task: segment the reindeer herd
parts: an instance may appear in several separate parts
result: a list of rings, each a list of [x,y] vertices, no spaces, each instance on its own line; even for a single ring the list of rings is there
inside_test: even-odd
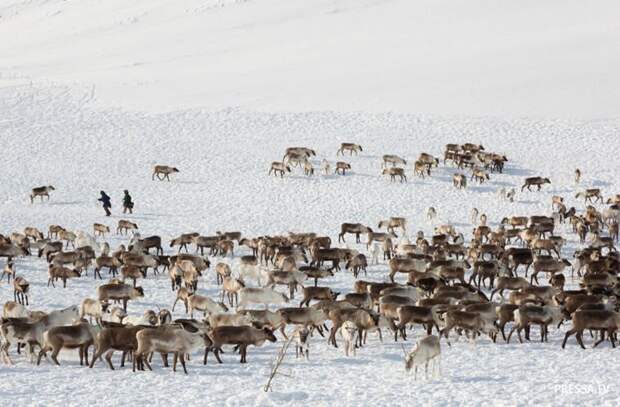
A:
[[[179,361],[187,374],[186,361],[201,350],[205,366],[210,352],[220,364],[223,346],[235,346],[242,364],[247,362],[247,347],[282,340],[295,342],[297,357],[309,357],[309,342],[320,336],[336,348],[340,337],[347,357],[366,344],[368,334],[392,333],[395,341],[408,340],[412,328],[422,334],[415,351],[405,353],[406,370],[431,364],[437,372],[441,340],[451,346],[450,337],[463,336],[474,342],[483,335],[493,342],[510,341],[515,333],[520,342],[532,339],[532,327],[539,327],[541,342],[567,324],[562,349],[573,335],[584,349],[584,332],[588,330],[596,346],[608,340],[614,348],[620,323],[618,307],[620,258],[617,252],[620,194],[604,199],[601,189],[587,189],[574,195],[575,206],[567,207],[570,197],[552,196],[550,211],[530,216],[515,214],[491,222],[474,207],[470,214],[471,229],[459,231],[453,224],[437,224],[432,235],[412,231],[406,218],[394,216],[375,220],[372,224],[344,223],[334,230],[339,242],[336,246],[330,237],[310,231],[283,235],[246,236],[239,232],[218,232],[208,236],[193,231],[171,238],[167,254],[160,235],[141,237],[137,223],[120,219],[115,234],[131,238],[113,250],[106,240],[112,225],[93,224],[93,235],[49,224],[47,236],[33,226],[0,237],[0,257],[6,259],[2,275],[13,286],[14,298],[3,306],[0,354],[4,363],[12,363],[11,353],[25,351],[38,365],[45,356],[58,365],[60,349],[78,349],[80,363],[92,367],[103,357],[112,370],[114,350],[121,353],[120,366],[131,360],[133,370],[151,369],[153,354],[159,354],[165,367],[170,353],[174,371]],[[36,311],[36,298],[29,298],[30,285],[19,269],[20,259],[37,256],[48,264],[48,290],[61,290],[74,279],[92,279],[95,298],[82,298],[81,304],[49,312]],[[470,175],[454,173],[454,187],[466,188],[468,180],[484,184],[492,174],[501,175],[508,158],[502,154],[486,152],[480,144],[447,145],[443,159],[461,170],[470,169]],[[148,278],[169,279],[171,309],[148,310],[141,315],[129,315],[130,304],[151,295],[138,282]],[[281,176],[299,166],[310,176],[315,172],[310,159],[317,155],[311,148],[288,147],[282,161],[273,163],[269,172]],[[382,173],[406,183],[407,160],[394,154],[383,156]],[[429,177],[441,160],[423,152],[413,164],[414,176]],[[329,286],[336,273],[350,273],[355,282],[346,293]],[[332,164],[324,160],[321,171],[345,174],[351,165],[342,161]],[[551,181],[544,177],[528,177],[520,190],[536,187],[535,193]],[[222,289],[218,298],[209,297],[200,290],[210,278]],[[363,153],[359,144],[343,143],[336,155]],[[578,238],[580,248],[568,254],[566,229]],[[152,176],[164,179],[178,169],[157,166]],[[54,187],[34,190],[31,198],[46,196]],[[180,302],[186,315],[174,320],[172,313]],[[431,222],[438,215],[433,207],[426,214]],[[504,198],[514,199],[515,191],[503,191]],[[349,235],[355,235],[355,245],[346,245]],[[381,271],[367,272],[370,265]]]

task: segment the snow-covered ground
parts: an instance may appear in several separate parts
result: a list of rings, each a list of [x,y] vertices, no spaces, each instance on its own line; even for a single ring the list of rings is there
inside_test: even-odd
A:
[[[311,231],[336,238],[341,222],[359,222],[373,226],[391,215],[408,217],[410,234],[447,222],[470,236],[469,210],[474,207],[487,214],[493,227],[505,215],[550,213],[551,195],[565,195],[569,206],[584,207],[574,197],[573,170],[578,167],[585,173],[580,188],[599,187],[606,196],[620,192],[618,93],[619,44],[616,2],[600,1],[588,8],[580,1],[518,1],[247,0],[28,1],[0,0],[0,174],[0,233],[53,224],[90,232],[93,221],[114,225],[122,217],[137,222],[142,235],[160,234],[166,241],[181,233],[195,231],[207,235],[219,230],[241,230],[245,236]],[[19,356],[14,367],[0,366],[0,396],[3,400],[38,405],[63,404],[109,404],[319,405],[497,404],[615,404],[618,353],[607,344],[583,352],[572,339],[563,351],[560,346],[567,326],[551,331],[549,343],[492,343],[486,338],[473,345],[462,341],[443,347],[441,378],[414,382],[405,372],[401,344],[372,337],[353,359],[318,336],[311,339],[310,362],[288,357],[270,392],[263,392],[271,364],[283,342],[249,349],[248,365],[239,365],[237,354],[224,353],[224,364],[203,366],[197,353],[188,364],[189,376],[163,369],[157,360],[153,372],[110,371],[101,363],[92,371],[79,366],[76,351],[61,351],[61,367],[33,366]],[[429,180],[416,179],[408,165],[408,184],[392,183],[380,175],[381,155],[391,153],[413,160],[422,152],[440,156],[446,143],[477,142],[510,158],[504,175],[491,175],[491,183],[458,191],[451,186],[452,167],[441,165]],[[357,142],[365,148],[361,155],[344,158],[352,164],[351,174],[307,177],[298,170],[282,179],[267,176],[270,161],[279,160],[288,145],[314,147],[316,167],[324,157],[334,163],[340,142]],[[84,297],[94,297],[98,282],[89,277],[69,281],[67,288],[47,288],[47,265],[36,257],[18,259],[16,269],[32,283],[32,308],[48,310],[79,303]],[[173,305],[167,275],[142,281],[147,297],[129,304],[131,314]],[[553,182],[541,192],[518,193],[514,204],[498,200],[498,188],[520,188],[524,176],[549,176]],[[181,169],[171,182],[150,181],[153,164],[171,164]],[[50,184],[57,187],[49,202],[29,204],[30,188]],[[351,291],[354,278],[344,271],[324,283],[343,293]],[[129,189],[136,202],[135,215],[120,216],[122,189]],[[113,196],[113,218],[105,218],[96,200],[101,189]],[[213,297],[219,294],[211,271],[200,283],[201,291]],[[369,268],[368,280],[387,280],[385,263]],[[570,239],[562,254],[568,258],[579,244],[567,228],[559,228]],[[0,282],[0,302],[12,299],[12,289]],[[438,220],[426,221],[427,207],[437,208]],[[108,240],[113,247],[128,240],[111,234]],[[416,330],[406,345],[409,349],[422,331]]]
[[[620,94],[620,39],[617,18],[620,8],[616,0],[598,0],[591,5],[579,0],[526,0],[514,1],[472,0],[85,0],[0,0],[0,73],[37,79],[95,85],[98,101],[108,106],[123,106],[138,110],[176,110],[182,107],[217,108],[234,106],[265,111],[356,110],[416,112],[464,115],[524,115],[542,117],[617,117]]]
[[[45,89],[21,87],[1,89],[3,151],[0,217],[4,233],[31,225],[43,228],[54,222],[72,229],[90,230],[92,222],[116,223],[122,188],[131,190],[136,202],[136,214],[126,217],[137,222],[143,235],[160,234],[166,239],[190,230],[210,235],[217,230],[239,230],[249,236],[311,230],[336,238],[341,221],[373,224],[388,216],[406,216],[413,230],[431,232],[433,224],[425,220],[425,208],[434,205],[441,221],[451,222],[467,234],[472,230],[467,214],[473,206],[488,214],[494,225],[504,215],[548,213],[552,194],[566,195],[570,205],[584,206],[573,199],[572,170],[577,165],[584,171],[584,185],[601,187],[607,194],[619,191],[617,156],[619,120],[602,121],[451,119],[393,114],[331,113],[267,114],[228,109],[211,112],[195,110],[148,114],[91,108],[87,94],[60,87]],[[154,372],[133,374],[127,369],[110,373],[101,363],[94,371],[78,367],[76,352],[62,351],[60,369],[46,364],[35,368],[19,357],[16,367],[0,367],[8,379],[0,381],[3,395],[14,395],[18,388],[32,404],[65,403],[58,395],[65,394],[74,402],[110,404],[125,399],[141,404],[158,401],[228,404],[232,405],[317,403],[368,404],[407,404],[411,402],[475,403],[485,400],[496,403],[544,403],[585,402],[618,396],[613,380],[618,353],[607,346],[583,351],[572,340],[565,351],[559,347],[566,328],[553,332],[549,343],[493,344],[485,338],[475,346],[462,341],[443,350],[441,379],[415,382],[405,375],[400,344],[374,338],[353,358],[345,358],[342,350],[330,347],[318,336],[312,339],[310,362],[297,362],[289,356],[283,369],[293,377],[278,377],[271,393],[262,390],[280,343],[249,350],[249,365],[238,365],[238,355],[224,354],[225,365],[201,366],[197,357],[189,363],[190,377],[157,367]],[[439,155],[444,143],[467,139],[482,143],[490,150],[506,153],[510,160],[504,175],[494,175],[489,184],[458,191],[450,185],[453,168],[441,166],[431,179],[392,184],[380,175],[380,155],[391,152],[411,159],[423,151]],[[308,145],[317,149],[316,163],[324,157],[332,161],[341,140],[357,141],[364,146],[364,153],[349,159],[353,168],[350,175],[305,177],[298,171],[284,179],[267,177],[269,162],[280,157],[286,145]],[[83,297],[94,296],[97,283],[89,277],[70,281],[67,289],[46,287],[46,266],[40,259],[20,258],[17,270],[34,283],[32,297],[35,308],[50,309],[78,303]],[[174,299],[166,275],[143,281],[147,297],[129,305],[130,313],[170,306]],[[542,192],[520,193],[513,204],[501,203],[496,192],[500,187],[518,187],[526,175],[539,174],[551,177],[553,184]],[[150,180],[150,167],[157,162],[173,163],[182,171],[169,183]],[[30,186],[50,183],[57,188],[49,203],[28,204]],[[114,217],[106,219],[95,201],[100,188],[113,195]],[[352,290],[353,279],[349,273],[342,272],[326,283],[343,293]],[[379,282],[387,279],[387,266],[371,266],[368,278]],[[201,291],[217,296],[214,274],[210,273],[201,283]],[[2,299],[12,297],[6,282],[0,286]],[[569,256],[575,246],[573,235],[563,255]],[[113,247],[126,240],[113,235],[109,237]],[[24,389],[34,382],[38,391],[33,394]]]

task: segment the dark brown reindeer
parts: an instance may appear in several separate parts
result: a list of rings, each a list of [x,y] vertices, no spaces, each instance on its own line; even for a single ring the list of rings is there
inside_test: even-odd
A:
[[[530,178],[526,178],[524,183],[521,188],[521,192],[522,191],[526,188],[530,191],[531,191],[531,186],[536,186],[538,191],[540,191],[543,184],[551,184],[551,182],[549,178],[537,177],[528,177]]]
[[[31,203],[34,203],[34,199],[38,196],[41,198],[41,202],[43,202],[43,197],[45,196],[49,201],[49,194],[50,192],[55,190],[54,186],[48,185],[50,186],[46,186],[36,187],[32,189],[30,196]]]

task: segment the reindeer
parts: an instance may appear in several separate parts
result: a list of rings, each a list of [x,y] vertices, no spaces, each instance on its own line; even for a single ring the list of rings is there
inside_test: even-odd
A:
[[[63,281],[63,288],[66,288],[66,283],[69,278],[75,278],[80,277],[80,272],[75,269],[71,269],[61,266],[49,265],[48,272],[48,283],[47,285],[49,288],[50,282],[55,289],[54,282],[60,279]]]
[[[84,364],[88,366],[88,350],[90,346],[94,344],[94,339],[97,334],[97,328],[84,321],[76,325],[52,327],[43,334],[43,344],[37,360],[37,365],[39,365],[42,357],[45,355],[47,359],[47,352],[52,351],[51,357],[55,364],[59,366],[60,364],[57,357],[62,348],[79,348],[80,365]]]
[[[134,359],[134,372],[136,365],[145,364],[150,371],[152,369],[146,356],[154,352],[163,353],[174,353],[173,366],[173,371],[176,371],[177,360],[180,360],[182,366],[185,374],[187,374],[185,362],[185,356],[189,354],[194,350],[200,347],[208,348],[213,345],[207,334],[195,328],[189,331],[182,327],[175,325],[170,326],[165,326],[154,329],[144,329],[140,330],[136,333],[136,337],[138,345]]]
[[[346,170],[351,170],[351,165],[348,163],[341,161],[337,161],[336,164],[335,174],[347,175],[346,174]]]
[[[105,233],[110,233],[110,229],[108,226],[98,223],[94,223],[93,225],[94,235],[97,236],[97,235],[105,237]]]
[[[329,175],[331,172],[331,164],[325,159],[323,159],[321,165],[321,170],[324,174],[325,175]]]
[[[581,170],[577,168],[574,172],[574,176],[575,184],[579,184],[579,183],[581,179],[581,174],[582,176]]]
[[[43,197],[45,196],[49,201],[49,194],[50,192],[55,190],[54,186],[49,185],[49,186],[36,187],[32,189],[30,196],[31,204],[34,203],[34,199],[38,196],[41,198],[41,202],[43,202]]]
[[[399,177],[401,183],[403,182],[407,182],[407,178],[404,172],[404,169],[399,167],[393,167],[391,168],[387,168],[383,169],[382,174],[383,175],[388,175],[390,176],[390,180],[391,182],[395,182],[396,177]]]
[[[467,179],[465,175],[460,173],[457,173],[453,175],[453,186],[457,188],[458,189],[462,189],[466,188],[467,184]]]
[[[418,160],[414,162],[414,166],[413,170],[414,172],[414,176],[417,175],[421,178],[425,178],[426,173],[430,176],[430,166],[423,162]]]
[[[127,220],[118,220],[118,225],[116,230],[117,234],[123,234],[124,230],[126,235],[130,231],[134,231],[138,229],[138,225],[137,224]]]
[[[30,284],[25,278],[20,276],[16,276],[13,280],[14,296],[14,300],[20,304],[25,305],[29,305],[28,298]]]
[[[59,230],[58,237],[59,239],[66,242],[66,249],[68,249],[70,243],[74,250],[75,248],[75,241],[77,237],[76,234],[70,231],[64,229],[60,231]]]
[[[549,178],[537,177],[528,177],[530,178],[526,178],[521,190],[522,192],[526,187],[530,192],[531,190],[531,186],[536,186],[538,191],[540,191],[543,184],[551,184],[551,182]]]
[[[48,238],[52,239],[53,238],[58,238],[58,233],[64,229],[62,226],[58,225],[50,225],[48,228]]]
[[[585,203],[592,202],[592,198],[597,198],[594,200],[594,204],[600,200],[601,204],[603,201],[603,197],[599,188],[595,188],[593,189],[586,189],[585,191],[577,193],[575,196],[576,200],[583,196]]]
[[[209,351],[212,348],[218,362],[223,363],[219,355],[222,345],[227,344],[238,345],[241,357],[240,363],[247,363],[247,349],[248,345],[261,346],[265,341],[276,342],[276,338],[271,330],[267,328],[259,329],[248,326],[222,326],[213,329],[208,333],[213,342],[211,347],[206,348],[205,352],[204,363],[206,364]]]
[[[345,354],[347,357],[356,355],[356,346],[358,331],[356,324],[351,321],[345,321],[342,325],[339,330],[339,332],[343,339],[344,343]]]
[[[304,174],[307,176],[311,176],[314,175],[314,168],[310,162],[306,160],[303,163]]]
[[[620,313],[609,310],[580,310],[572,313],[572,328],[566,332],[562,345],[563,350],[567,341],[570,336],[576,334],[577,341],[582,348],[585,349],[582,338],[584,329],[598,330],[602,333],[607,332],[613,347],[615,347],[615,341],[614,336],[620,326]],[[601,339],[596,342],[594,346],[598,345],[605,338],[601,334]]]
[[[43,240],[44,236],[42,232],[40,231],[35,227],[26,227],[24,230],[24,235],[34,240],[35,241]]]
[[[127,311],[127,304],[129,300],[133,300],[144,296],[144,291],[142,287],[133,287],[128,285],[122,284],[108,284],[102,285],[97,288],[97,293],[99,301],[120,300],[123,304],[123,310]]]
[[[408,372],[414,367],[414,380],[417,380],[417,371],[418,365],[424,364],[425,368],[425,377],[428,378],[428,367],[429,363],[432,363],[432,377],[436,374],[441,374],[440,360],[441,354],[440,342],[438,337],[434,335],[430,335],[418,341],[415,349],[409,353],[405,355],[405,367]]]
[[[234,306],[235,300],[239,304],[238,296],[238,292],[243,288],[245,288],[245,282],[241,279],[236,279],[229,276],[223,278],[222,290],[221,295],[221,301],[224,302],[224,294],[227,295],[230,306]]]
[[[486,180],[487,182],[490,178],[489,175],[483,170],[478,168],[474,168],[472,172],[471,180],[475,180],[481,184]]]
[[[15,278],[15,271],[13,261],[8,261],[4,268],[3,267],[2,275],[0,275],[0,281],[3,279],[6,274],[7,277],[7,283],[10,284],[11,280],[11,278]]]
[[[435,208],[433,207],[429,207],[427,210],[427,220],[430,221],[434,220],[437,216],[437,212]]]
[[[273,173],[274,176],[277,176],[279,174],[281,178],[283,177],[285,173],[290,173],[291,169],[289,165],[288,165],[283,162],[282,162],[275,161],[271,163],[270,171],[269,169],[268,175],[270,175]]]
[[[170,180],[170,174],[177,173],[179,173],[179,171],[176,167],[172,167],[165,165],[156,165],[153,170],[152,179],[153,180],[154,180],[156,176],[161,181],[165,180],[166,178],[169,182]]]
[[[356,234],[356,243],[360,243],[360,234],[364,233],[368,233],[369,228],[361,224],[357,223],[342,223],[341,226],[341,231],[339,235],[339,241],[345,242],[344,238],[345,234]]]
[[[357,156],[357,153],[363,151],[363,150],[361,145],[353,143],[342,143],[340,148],[337,151],[337,155],[344,155],[344,151],[349,151],[350,155],[353,155],[354,152]]]

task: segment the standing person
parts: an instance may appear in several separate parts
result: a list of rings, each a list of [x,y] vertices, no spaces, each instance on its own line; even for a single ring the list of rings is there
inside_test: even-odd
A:
[[[123,213],[126,213],[127,211],[131,214],[134,212],[132,212],[134,205],[134,204],[130,195],[129,194],[128,190],[124,190],[123,205]]]
[[[104,191],[100,191],[100,193],[101,197],[97,200],[103,203],[103,208],[106,212],[106,216],[110,216],[111,215],[110,208],[112,207],[111,203],[111,199]]]

